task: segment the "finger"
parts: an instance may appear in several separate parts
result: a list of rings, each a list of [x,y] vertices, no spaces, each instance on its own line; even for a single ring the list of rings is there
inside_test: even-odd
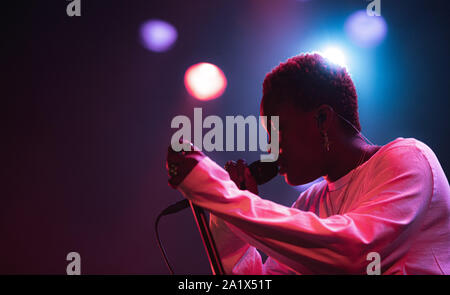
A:
[[[228,173],[231,180],[237,185],[239,185],[242,179],[239,176],[238,170],[236,164],[236,162],[232,161],[228,161],[225,166],[226,166],[226,170]]]
[[[245,171],[245,181],[247,190],[255,194],[258,194],[258,186],[255,179],[254,178],[251,173],[250,169],[247,167]]]
[[[256,186],[257,186],[256,180],[255,179],[251,173],[250,169],[247,166],[244,173],[244,175],[246,183]]]
[[[228,160],[224,166],[224,168],[227,172],[229,169],[233,169],[231,168],[237,164],[233,161],[231,159],[229,162]]]
[[[178,162],[176,163],[181,162],[184,157],[183,154],[172,149],[173,148],[169,145],[168,151],[167,154],[167,162],[169,163]]]
[[[238,174],[237,168],[235,163],[233,162],[231,163],[227,166],[227,169],[226,169],[229,174],[231,179],[236,180],[237,180]]]
[[[240,178],[243,180],[245,179],[245,175],[244,175],[247,165],[245,161],[246,160],[240,159],[237,162],[237,170]]]

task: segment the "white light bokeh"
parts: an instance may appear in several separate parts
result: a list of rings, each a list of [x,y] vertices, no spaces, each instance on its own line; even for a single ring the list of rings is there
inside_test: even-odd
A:
[[[347,67],[347,61],[344,52],[338,47],[334,46],[330,46],[330,47],[325,48],[321,53],[323,57],[327,59],[331,62],[338,65],[343,67]]]
[[[197,99],[202,100],[209,100],[214,99],[222,95],[225,90],[227,83],[224,73],[216,66],[212,64],[208,63],[198,63],[188,68],[185,74],[185,78],[184,80],[186,89],[191,95]]]

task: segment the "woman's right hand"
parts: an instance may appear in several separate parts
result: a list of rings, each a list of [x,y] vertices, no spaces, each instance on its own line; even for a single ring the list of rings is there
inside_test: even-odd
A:
[[[243,190],[247,190],[255,194],[258,194],[258,189],[256,181],[253,177],[247,164],[244,160],[240,159],[237,162],[233,161],[228,161],[225,165],[225,169],[229,174],[232,181],[237,185],[239,189]]]

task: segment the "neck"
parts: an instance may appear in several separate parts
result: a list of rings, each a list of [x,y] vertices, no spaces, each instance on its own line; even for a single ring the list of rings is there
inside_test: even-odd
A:
[[[332,183],[348,173],[359,165],[365,162],[373,153],[373,148],[365,143],[359,136],[354,136],[345,140],[334,142],[327,155],[327,160],[325,178]],[[366,153],[364,159],[360,158]]]

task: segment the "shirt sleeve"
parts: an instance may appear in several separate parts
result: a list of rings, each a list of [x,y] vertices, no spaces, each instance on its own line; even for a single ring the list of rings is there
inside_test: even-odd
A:
[[[263,265],[261,257],[258,251],[236,235],[230,228],[233,225],[226,224],[226,222],[220,218],[210,213],[210,229],[216,245],[225,273],[226,274],[234,274],[238,275],[241,274],[256,275],[263,274]]]
[[[376,252],[381,256],[381,272],[405,255],[411,245],[411,239],[419,230],[432,195],[433,181],[429,163],[419,149],[413,146],[406,146],[392,149],[386,152],[375,168],[366,192],[358,197],[359,203],[354,209],[344,214],[321,218],[313,213],[283,206],[261,198],[248,191],[239,190],[229,177],[227,172],[209,158],[204,158],[178,187],[184,196],[226,222],[238,239],[239,246],[233,248],[238,250],[228,262],[227,270],[232,272],[232,264],[239,264],[239,259],[246,255],[255,255],[253,247],[260,249],[273,258],[298,273],[307,274],[333,274],[344,273],[365,274],[368,263],[367,255],[372,252]],[[256,258],[254,266],[245,268],[250,271],[262,271],[261,261]]]

